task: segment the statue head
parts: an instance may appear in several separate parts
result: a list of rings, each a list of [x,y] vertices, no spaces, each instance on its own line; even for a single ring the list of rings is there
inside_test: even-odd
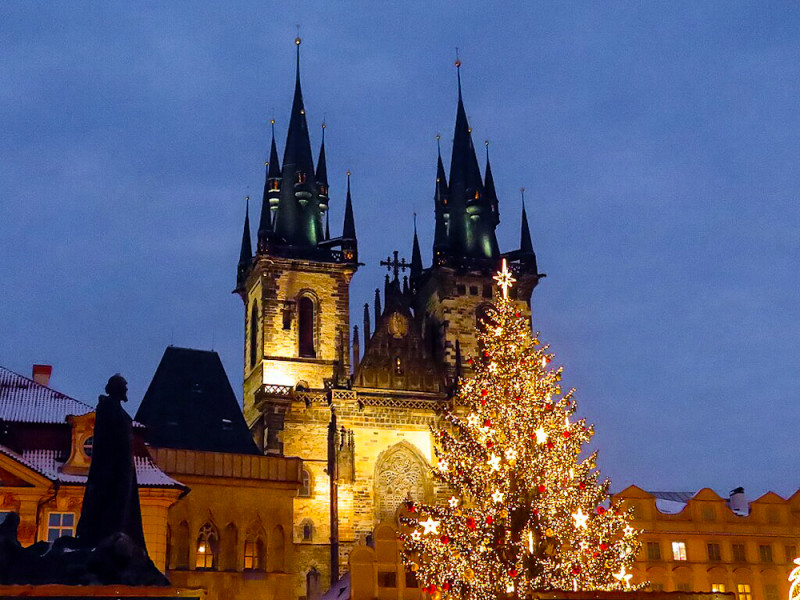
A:
[[[122,375],[118,373],[110,377],[105,387],[105,391],[110,397],[119,399],[125,402],[127,401],[127,382]]]

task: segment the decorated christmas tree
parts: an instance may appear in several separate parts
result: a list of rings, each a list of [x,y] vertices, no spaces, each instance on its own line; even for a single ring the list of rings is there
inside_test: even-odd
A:
[[[479,355],[469,358],[473,374],[460,380],[453,410],[444,416],[441,427],[434,428],[437,462],[433,474],[454,493],[446,504],[433,506],[410,503],[401,533],[404,561],[409,569],[416,572],[420,587],[434,598],[481,600],[530,597],[532,590],[612,590],[632,587],[629,569],[639,550],[638,533],[628,524],[632,516],[609,502],[607,479],[599,483],[595,452],[587,455],[583,449],[593,436],[593,427],[574,417],[576,406],[572,390],[563,394],[560,383],[563,369],[550,366],[553,356],[531,331],[529,322],[508,298],[508,288],[515,282],[504,260],[502,271],[495,277],[503,293],[478,328]]]

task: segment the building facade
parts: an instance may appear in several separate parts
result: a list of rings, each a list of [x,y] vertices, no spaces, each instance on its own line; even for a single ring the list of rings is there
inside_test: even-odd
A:
[[[738,488],[726,499],[707,488],[694,493],[672,492],[647,492],[635,486],[630,486],[615,496],[634,509],[634,526],[642,531],[642,550],[634,566],[635,581],[650,581],[650,589],[656,591],[714,591],[735,593],[738,600],[782,600],[788,597],[788,576],[800,548],[800,490],[786,500],[771,491],[749,503],[745,501],[743,489]]]
[[[376,290],[374,308],[364,305],[363,322],[351,329],[349,285],[358,267],[358,246],[349,177],[345,198],[345,215],[341,236],[332,237],[328,223],[329,194],[324,139],[314,166],[301,87],[298,38],[297,76],[283,159],[279,161],[274,129],[254,249],[247,208],[235,291],[244,302],[244,415],[260,450],[268,455],[299,456],[303,461],[303,485],[293,504],[292,538],[297,564],[306,565],[307,572],[295,574],[296,597],[307,595],[306,577],[310,570],[321,573],[325,589],[342,574],[352,548],[370,536],[378,523],[393,520],[401,502],[409,497],[430,502],[439,494],[427,471],[435,461],[430,429],[449,402],[454,380],[469,368],[468,359],[476,350],[474,332],[495,292],[492,277],[505,257],[519,282],[512,292],[521,312],[529,317],[531,295],[540,278],[524,208],[519,248],[502,254],[494,231],[499,221],[499,205],[487,152],[485,171],[481,173],[463,102],[459,72],[456,118],[449,176],[439,151],[433,201],[435,228],[432,265],[424,267],[416,231],[412,241],[410,262],[400,259],[397,252],[383,263],[389,270],[382,291]]]

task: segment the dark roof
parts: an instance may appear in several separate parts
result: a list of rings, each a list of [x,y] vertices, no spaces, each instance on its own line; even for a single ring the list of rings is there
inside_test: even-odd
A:
[[[148,426],[145,438],[149,444],[156,447],[177,448],[206,451],[251,454],[260,454],[252,438],[219,356],[216,352],[168,346],[165,351],[136,415],[136,420]]]

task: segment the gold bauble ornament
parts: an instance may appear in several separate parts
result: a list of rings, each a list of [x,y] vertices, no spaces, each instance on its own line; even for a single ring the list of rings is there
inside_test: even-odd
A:
[[[548,528],[547,530],[546,528],[545,535],[548,537],[553,537],[554,535],[554,531],[550,528]]]
[[[454,515],[458,517],[462,516],[463,513],[462,512],[460,509],[455,509],[454,511]]]
[[[419,565],[415,564],[417,563],[412,563],[410,566],[411,571],[413,572],[417,572],[419,569]]]
[[[502,519],[507,519],[509,514],[507,510],[505,509],[503,509],[499,514]]]
[[[430,595],[430,596],[432,600],[441,600],[441,592],[437,590]]]
[[[464,575],[465,579],[469,580],[473,579],[475,575],[474,571],[470,568],[468,568],[464,570]]]

